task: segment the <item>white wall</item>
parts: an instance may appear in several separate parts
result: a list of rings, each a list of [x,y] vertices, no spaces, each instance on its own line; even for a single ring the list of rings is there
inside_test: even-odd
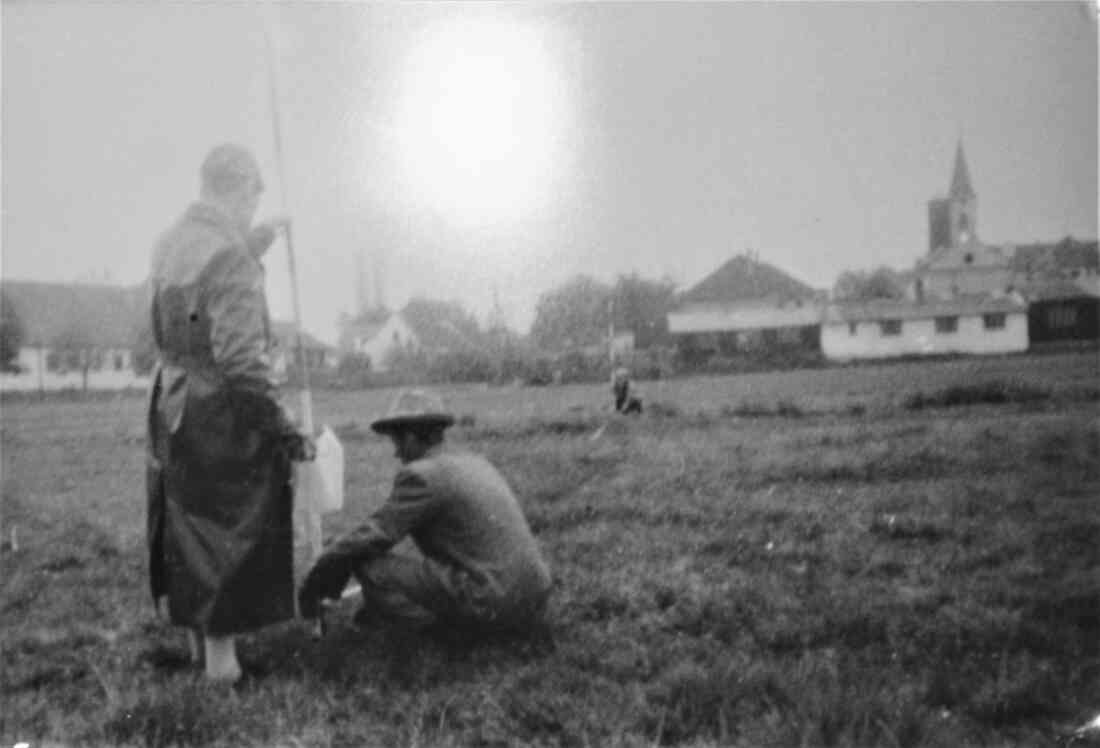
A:
[[[806,301],[800,307],[791,304],[780,307],[773,304],[744,302],[734,305],[707,305],[691,306],[669,313],[668,320],[670,333],[688,333],[764,329],[817,325],[821,320],[821,308],[817,303]]]
[[[1027,315],[1024,311],[1006,313],[1005,327],[1001,329],[985,330],[982,314],[959,316],[955,333],[936,333],[934,319],[903,319],[901,335],[891,336],[883,335],[878,321],[858,321],[854,336],[847,322],[830,321],[822,325],[822,349],[827,359],[840,361],[871,358],[885,358],[905,355],[963,353],[985,354],[1019,352],[1028,349]]]
[[[20,350],[18,362],[22,371],[18,374],[0,373],[0,391],[23,391],[83,389],[83,377],[80,371],[54,372],[47,371],[47,360],[50,352],[48,347],[25,347]],[[104,352],[102,369],[88,371],[88,390],[118,390],[149,387],[149,376],[138,376],[133,372],[131,351],[127,349],[109,349]],[[120,357],[121,369],[115,369],[115,355]]]
[[[358,353],[369,356],[372,370],[384,371],[388,368],[392,353],[396,349],[408,346],[416,349],[420,348],[418,338],[400,314],[392,314],[378,331],[369,339],[356,339],[352,341],[352,347]]]

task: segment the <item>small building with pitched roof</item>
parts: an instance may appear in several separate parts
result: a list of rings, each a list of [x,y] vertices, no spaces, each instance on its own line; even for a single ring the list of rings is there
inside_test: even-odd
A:
[[[363,357],[369,369],[373,371],[387,371],[395,354],[404,350],[416,351],[422,347],[419,337],[401,313],[378,308],[360,314],[352,318],[342,319],[339,346],[342,354]]]
[[[1017,292],[1028,302],[1028,329],[1029,341],[1034,344],[1075,340],[1100,340],[1100,294],[1083,288],[1081,284],[1068,279],[1055,277],[1038,280],[1026,281],[1017,286]]]
[[[272,339],[272,367],[279,379],[285,378],[289,368],[295,365],[298,359],[297,347],[298,341],[298,334],[292,321],[272,320],[270,332]],[[327,344],[304,330],[301,333],[302,350],[310,371],[320,371],[334,368],[337,364],[337,353],[335,347]]]
[[[817,348],[824,295],[774,266],[746,253],[732,258],[683,294],[677,307],[668,314],[668,328],[681,352],[691,357],[703,357],[714,353],[726,355],[741,351],[780,347]]]
[[[342,353],[367,357],[370,370],[384,372],[391,368],[396,357],[402,354],[423,354],[434,356],[465,350],[481,349],[475,322],[459,319],[460,309],[451,303],[414,299],[398,312],[378,308],[344,320],[341,325],[340,348]]]

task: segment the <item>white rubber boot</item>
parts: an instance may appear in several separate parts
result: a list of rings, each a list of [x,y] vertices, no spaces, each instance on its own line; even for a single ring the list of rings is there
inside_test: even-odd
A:
[[[205,675],[208,680],[233,683],[240,679],[242,675],[242,670],[237,658],[235,637],[231,636],[218,637],[206,635],[204,639],[205,651]]]

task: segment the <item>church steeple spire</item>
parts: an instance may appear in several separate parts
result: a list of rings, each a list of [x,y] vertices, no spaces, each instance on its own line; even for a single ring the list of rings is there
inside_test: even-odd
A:
[[[957,143],[953,170],[948,195],[944,198],[937,198],[929,201],[929,251],[933,252],[941,248],[957,248],[977,241],[977,216],[978,204],[977,195],[972,185],[961,136]]]
[[[969,199],[977,196],[971,184],[969,172],[963,149],[961,138],[958,142],[955,157],[954,168],[949,191],[949,197],[957,199]]]

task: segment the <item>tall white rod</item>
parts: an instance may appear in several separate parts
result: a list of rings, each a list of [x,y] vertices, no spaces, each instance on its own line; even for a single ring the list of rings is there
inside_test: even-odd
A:
[[[300,401],[302,428],[305,433],[311,436],[315,435],[308,365],[303,344],[299,287],[292,233],[292,225],[288,222],[285,228],[285,236],[291,285],[295,338],[296,357],[301,379]],[[263,27],[265,42],[276,165],[283,211],[288,216],[288,191],[285,175],[277,84],[275,50],[266,22]],[[322,539],[319,508],[312,500],[307,508],[307,538],[313,562],[321,555]]]

